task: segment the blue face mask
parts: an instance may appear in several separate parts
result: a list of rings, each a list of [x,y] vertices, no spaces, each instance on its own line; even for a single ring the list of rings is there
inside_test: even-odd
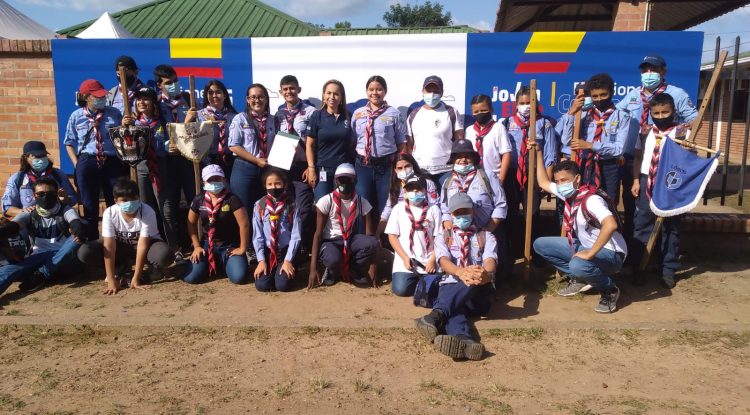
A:
[[[559,184],[557,186],[557,190],[558,192],[563,198],[568,199],[572,197],[576,192],[576,190],[572,181],[570,182]]]
[[[39,158],[35,159],[31,162],[31,166],[34,171],[37,172],[41,172],[45,170],[48,166],[49,165],[49,161],[47,157],[43,157],[45,158]]]
[[[406,192],[406,197],[409,201],[409,202],[413,204],[420,205],[426,200],[426,196],[424,192],[420,191],[408,191],[410,192]]]
[[[469,228],[471,226],[472,222],[472,215],[459,215],[453,217],[453,224],[460,229],[465,230]]]
[[[142,203],[138,200],[133,200],[135,201],[130,201],[122,202],[118,203],[118,205],[123,212],[127,214],[132,214],[136,212],[140,207]]]
[[[591,97],[585,97],[584,99],[584,103],[582,109],[582,110],[586,111],[592,108],[593,106],[593,101]]]
[[[167,94],[170,98],[174,98],[178,96],[180,92],[180,85],[178,81],[171,84],[167,85],[166,85],[165,89],[167,93]]]
[[[453,169],[455,172],[461,175],[465,175],[469,173],[474,170],[475,170],[475,166],[473,164],[469,164],[465,165],[454,164]]]
[[[658,86],[661,82],[661,77],[659,73],[653,72],[647,72],[641,74],[641,82],[644,87],[650,90]]]
[[[426,105],[427,105],[433,108],[439,105],[440,102],[442,97],[441,94],[431,93],[424,93],[423,95],[423,99]]]
[[[208,182],[204,184],[204,188],[207,192],[214,193],[218,193],[225,189],[225,183],[223,182]]]
[[[107,101],[106,97],[101,97],[103,98],[95,98],[93,101],[93,106],[94,110],[103,110],[106,105]]]

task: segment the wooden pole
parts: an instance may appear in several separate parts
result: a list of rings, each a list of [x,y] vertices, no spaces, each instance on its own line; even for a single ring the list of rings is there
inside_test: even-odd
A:
[[[131,113],[127,87],[125,71],[123,67],[118,67],[118,73],[120,81],[121,92],[123,101],[123,115],[128,117]],[[130,179],[137,182],[137,173],[136,166],[130,166]]]
[[[194,160],[193,163],[195,190],[196,195],[200,194],[201,188],[200,162]],[[194,75],[189,75],[190,104],[191,109],[196,109],[195,98],[195,79]]]
[[[728,51],[722,51],[718,60],[715,65],[709,84],[706,90],[697,115],[690,125],[690,136],[685,140],[673,140],[684,146],[706,151],[713,152],[710,149],[698,146],[693,143],[702,124],[702,120],[706,110],[712,98],[715,87],[728,55]],[[656,242],[658,238],[664,221],[664,217],[657,217],[652,231],[647,242],[646,248],[639,267],[639,271],[644,271],[648,265]]]
[[[537,151],[528,151],[527,176],[526,188],[527,196],[525,214],[525,233],[524,256],[525,261],[524,276],[524,282],[528,284],[531,264],[532,223],[533,217],[533,208],[536,190],[536,161]],[[537,102],[536,87],[536,80],[532,79],[530,83],[530,109],[528,139],[528,143],[535,143],[536,137]]]

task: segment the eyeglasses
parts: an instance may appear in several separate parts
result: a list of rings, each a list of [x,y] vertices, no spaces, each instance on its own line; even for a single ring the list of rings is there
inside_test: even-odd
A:
[[[209,95],[223,95],[223,91],[221,90],[211,90],[211,89],[207,91],[208,96]]]
[[[264,96],[248,96],[248,99],[251,101],[262,101],[266,100],[266,97]]]

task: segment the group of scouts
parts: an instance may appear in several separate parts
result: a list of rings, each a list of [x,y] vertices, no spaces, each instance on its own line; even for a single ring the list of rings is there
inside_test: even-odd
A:
[[[172,66],[156,66],[151,87],[141,82],[136,61],[125,55],[115,61],[115,72],[125,69],[126,83],[107,90],[98,80],[84,80],[78,91],[79,108],[69,116],[63,145],[75,167],[75,189],[52,161],[43,143],[29,140],[24,147],[19,171],[11,176],[2,199],[3,217],[0,234],[13,248],[28,243],[28,252],[16,253],[8,248],[0,272],[0,293],[18,280],[22,291],[35,291],[56,275],[76,273],[83,264],[106,277],[106,293],[113,294],[126,287],[141,288],[167,275],[195,284],[223,274],[237,285],[253,280],[258,291],[288,291],[308,260],[307,288],[333,285],[338,281],[376,287],[376,253],[388,245],[394,253],[391,290],[398,296],[419,295],[433,310],[415,322],[419,331],[440,352],[457,359],[481,360],[485,348],[470,335],[466,316],[488,312],[496,284],[508,282],[524,239],[520,204],[538,214],[543,190],[557,197],[564,236],[537,237],[533,244],[537,261],[546,260],[568,277],[568,286],[558,291],[563,297],[597,289],[602,296],[594,311],[613,313],[620,293],[611,276],[622,268],[629,249],[637,266],[656,218],[648,208],[662,139],[676,136],[697,114],[685,91],[666,82],[666,62],[658,55],[649,55],[639,64],[642,85],[615,105],[613,79],[607,74],[593,75],[577,93],[568,112],[557,121],[538,111],[535,126],[529,126],[532,90],[523,86],[515,95],[514,115],[497,121],[489,96],[479,94],[470,101],[473,124],[464,129],[462,115],[442,101],[443,83],[438,76],[428,76],[422,85],[423,103],[405,116],[386,101],[387,80],[375,75],[365,82],[366,104],[350,113],[343,84],[333,79],[323,84],[320,108],[300,98],[301,86],[293,75],[281,77],[279,91],[285,102],[274,113],[270,110],[268,89],[262,84],[250,84],[245,93],[246,111],[236,112],[225,85],[217,79],[207,82],[201,94],[202,108],[192,108]],[[212,121],[215,141],[201,164],[201,191],[196,195],[192,162],[182,156],[167,135],[167,123]],[[128,169],[117,157],[108,130],[121,125],[147,126],[154,136],[146,160],[137,165],[137,181],[128,180]],[[661,283],[672,289],[678,262],[679,219],[667,218],[661,240]],[[291,169],[285,171],[267,164],[277,131],[300,137]],[[526,207],[530,153],[537,152],[535,205]],[[616,212],[621,185],[625,215],[623,226]],[[100,193],[108,206],[102,215],[101,233],[98,222]],[[123,117],[123,88],[128,92],[131,111]],[[580,137],[573,137],[574,121],[580,111]],[[634,273],[634,283],[643,283],[642,273]],[[534,127],[536,140],[528,140]]]

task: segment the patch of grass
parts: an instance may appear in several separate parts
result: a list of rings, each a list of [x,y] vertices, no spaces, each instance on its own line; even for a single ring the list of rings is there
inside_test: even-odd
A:
[[[114,407],[105,413],[108,415],[126,415],[126,410],[125,412],[126,407],[123,405],[117,404],[112,405],[114,406]]]
[[[445,387],[442,384],[434,380],[430,380],[428,381],[422,381],[419,385],[421,389],[426,390],[441,390]]]
[[[354,391],[360,393],[368,391],[372,388],[372,385],[366,381],[362,379],[359,378],[354,380]]]
[[[555,296],[559,290],[567,286],[567,282],[562,280],[558,281],[555,277],[545,282],[544,289],[541,293],[545,296]]]
[[[308,336],[313,336],[317,334],[321,331],[320,327],[316,326],[305,326],[300,329],[299,334],[300,334]]]
[[[79,302],[67,302],[63,304],[63,308],[70,309],[70,310],[80,308],[83,304]]]
[[[15,398],[10,395],[6,394],[0,394],[0,408],[7,408],[13,410],[19,410],[23,409],[26,405],[24,401]]]
[[[595,339],[598,343],[602,345],[606,345],[611,343],[613,342],[613,338],[605,331],[601,329],[596,329],[593,331],[593,335]]]
[[[39,298],[35,296],[33,297],[29,297],[26,301],[30,303],[35,303],[39,302]]]
[[[627,399],[619,402],[621,405],[629,407],[624,412],[625,415],[642,415],[648,412],[649,407],[646,403],[641,401],[637,399],[631,398],[632,399]]]
[[[57,411],[47,413],[47,415],[74,415],[77,413],[73,411],[67,411],[59,410]]]
[[[509,404],[484,397],[475,397],[470,395],[466,397],[467,401],[476,403],[492,411],[492,413],[499,414],[514,414],[513,408]]]
[[[709,331],[705,332],[689,330],[682,330],[674,334],[669,334],[658,339],[658,344],[662,346],[685,345],[696,347],[701,347],[719,343],[725,347],[733,349],[746,348],[750,343],[750,331],[735,333],[736,332]]]
[[[48,299],[53,299],[60,296],[64,294],[64,290],[60,288],[58,288],[51,291],[49,291]]]
[[[274,394],[279,398],[283,399],[291,395],[292,391],[293,381],[292,382],[277,384],[273,389]]]
[[[262,343],[267,342],[270,338],[270,334],[268,330],[264,328],[252,327],[242,327],[237,330],[236,334],[238,338],[246,340],[250,340]]]
[[[5,315],[8,316],[17,316],[21,315],[21,311],[18,309],[13,309],[5,312]]]
[[[589,409],[586,405],[586,400],[579,400],[577,401],[576,401],[571,409],[571,413],[574,415],[597,415],[599,414]]]
[[[639,339],[641,335],[640,330],[636,329],[623,329],[621,331],[622,337],[625,342],[630,345],[635,345],[639,344]]]
[[[490,385],[490,389],[493,393],[494,394],[499,395],[503,395],[513,391],[515,390],[501,384],[495,383],[494,383]]]
[[[329,380],[322,377],[317,377],[310,380],[310,386],[313,392],[316,392],[333,387],[333,383]]]
[[[534,341],[540,339],[544,333],[544,329],[540,327],[532,327],[528,328],[518,328],[496,329],[490,329],[488,332],[488,336],[497,337],[508,340],[517,341]]]

